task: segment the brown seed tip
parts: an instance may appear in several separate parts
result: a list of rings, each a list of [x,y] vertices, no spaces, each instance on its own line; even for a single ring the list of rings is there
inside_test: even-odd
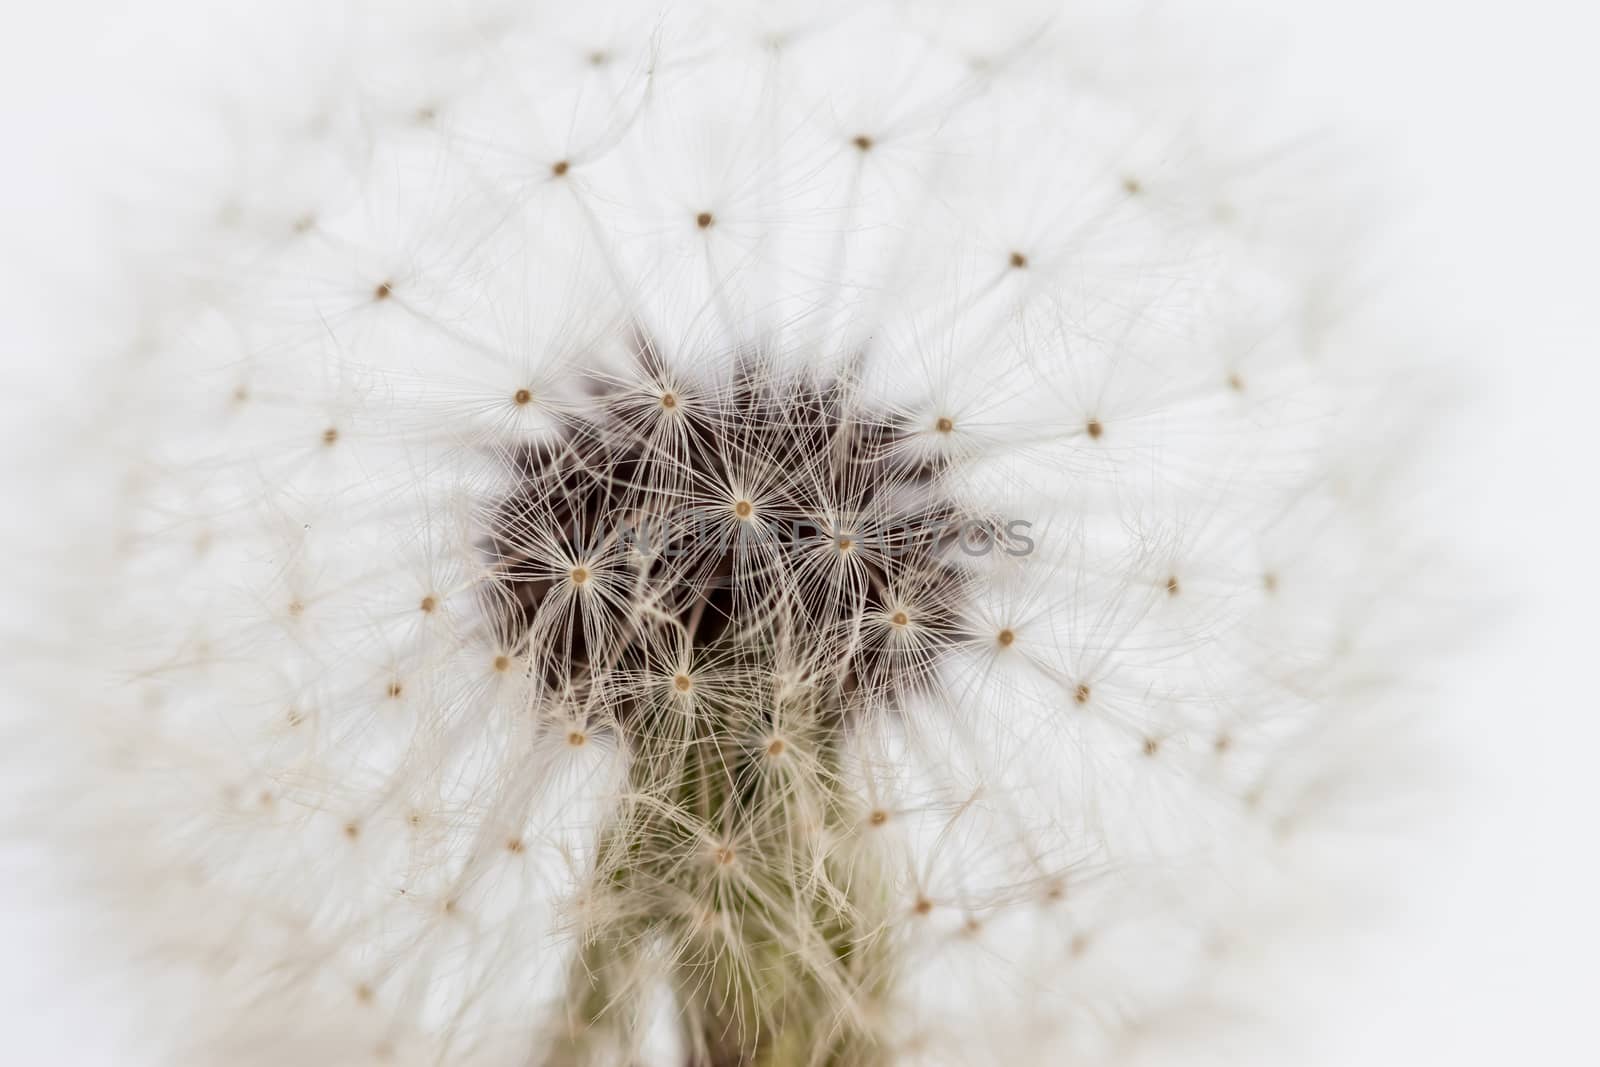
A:
[[[696,217],[696,223],[699,228],[704,229],[708,228],[713,224],[714,218],[712,214],[708,212],[701,212]]]
[[[889,817],[888,812],[882,809],[874,809],[870,814],[868,820],[871,826],[882,826],[888,821]]]
[[[919,896],[915,902],[913,910],[918,916],[925,916],[931,913],[934,906],[932,901],[923,896]]]
[[[591,575],[589,570],[586,567],[578,566],[571,569],[570,574],[571,579],[574,584],[581,586],[587,583]]]
[[[713,851],[713,858],[715,863],[720,866],[727,866],[732,864],[736,857],[735,850],[730,846],[720,846]]]
[[[587,742],[587,736],[583,731],[574,729],[570,731],[567,736],[567,741],[570,747],[581,747]]]
[[[773,738],[766,747],[766,751],[769,756],[775,758],[782,756],[786,750],[787,744],[783,738]]]
[[[1074,701],[1080,705],[1085,704],[1089,701],[1091,694],[1091,689],[1087,684],[1079,683],[1074,690]]]
[[[1122,182],[1123,189],[1130,195],[1138,195],[1142,190],[1142,184],[1137,178],[1130,176],[1124,178]]]
[[[334,427],[329,427],[323,431],[321,439],[324,445],[330,446],[336,443],[339,437],[339,430]]]
[[[373,295],[374,300],[381,301],[388,299],[392,295],[393,289],[393,284],[389,281],[384,281],[377,286],[374,290]]]
[[[1264,590],[1269,593],[1277,592],[1279,580],[1276,574],[1272,572],[1265,573],[1262,580]]]
[[[551,165],[551,172],[553,176],[558,177],[564,176],[568,172],[570,165],[569,161],[565,160],[560,160]]]
[[[513,837],[508,839],[505,846],[508,851],[515,854],[519,854],[525,851],[525,842],[519,837]]]
[[[1086,431],[1091,438],[1096,439],[1100,438],[1104,431],[1102,423],[1096,419],[1091,419],[1086,425]]]
[[[679,673],[673,677],[673,685],[676,690],[681,693],[686,693],[690,691],[693,684],[690,676],[684,673]]]
[[[360,825],[353,821],[345,824],[343,828],[343,832],[346,837],[351,840],[355,840],[360,835]]]
[[[1165,583],[1165,589],[1170,596],[1176,596],[1180,591],[1180,584],[1177,576],[1170,576]]]
[[[1011,267],[1015,269],[1022,269],[1028,267],[1028,260],[1027,256],[1019,251],[1013,251],[1010,255],[1009,262]]]
[[[387,696],[392,699],[398,698],[402,695],[403,689],[402,684],[397,681],[393,681],[387,687]]]
[[[865,134],[854,137],[852,142],[856,148],[863,152],[869,151],[873,147],[874,143],[873,139]]]
[[[903,627],[909,624],[909,619],[908,614],[902,610],[895,612],[891,618],[892,624],[898,627]]]
[[[935,426],[938,433],[947,434],[952,432],[954,428],[954,423],[952,419],[948,417],[942,416],[937,419]]]
[[[1242,392],[1246,386],[1240,374],[1235,373],[1230,375],[1227,380],[1228,387],[1237,392]]]
[[[734,506],[734,514],[740,519],[747,519],[751,517],[753,513],[753,506],[751,502],[747,500],[739,500]]]
[[[1158,754],[1160,746],[1159,740],[1152,738],[1146,738],[1143,743],[1143,752],[1146,756],[1153,757]]]
[[[669,391],[662,394],[660,400],[660,404],[663,409],[672,410],[678,405],[678,399],[674,393]]]
[[[438,605],[435,596],[429,595],[421,599],[419,606],[421,611],[425,613],[432,613]]]
[[[502,654],[495,657],[493,663],[494,669],[498,672],[503,672],[509,669],[511,661],[508,656]]]
[[[999,645],[1003,647],[1009,647],[1015,640],[1015,632],[1008,627],[999,631],[996,638]]]
[[[850,552],[853,548],[853,540],[849,537],[839,537],[836,542],[838,550],[842,553]]]

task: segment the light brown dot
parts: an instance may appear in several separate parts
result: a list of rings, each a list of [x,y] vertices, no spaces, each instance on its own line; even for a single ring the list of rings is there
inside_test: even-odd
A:
[[[1050,901],[1059,901],[1065,898],[1067,892],[1065,883],[1058,879],[1050,881],[1045,892],[1045,898]]]
[[[671,392],[664,392],[660,398],[660,406],[665,409],[670,410],[677,408],[679,400],[675,393]]]
[[[389,698],[398,698],[402,695],[403,687],[399,681],[393,681],[388,684],[386,692]]]
[[[565,160],[554,162],[551,167],[551,172],[553,176],[558,177],[564,176],[568,171],[570,167],[569,161]]]
[[[441,909],[444,914],[449,915],[453,915],[457,912],[458,906],[457,899],[451,898],[444,901]]]
[[[515,403],[520,406],[525,405],[531,402],[532,396],[531,391],[525,388],[521,388],[516,391],[513,397]]]
[[[388,299],[392,296],[393,290],[393,283],[386,280],[374,288],[373,295],[374,301],[383,301]]]
[[[427,613],[431,613],[437,608],[437,601],[435,597],[431,595],[426,595],[420,602],[419,607],[422,612]]]
[[[708,228],[714,223],[714,218],[712,214],[708,212],[701,212],[696,217],[696,223],[699,228],[704,229]]]
[[[291,601],[287,607],[288,614],[292,617],[298,618],[304,613],[305,605],[300,600],[296,599]]]
[[[1136,177],[1128,176],[1123,179],[1122,184],[1122,188],[1130,195],[1138,195],[1142,190],[1142,184]]]
[[[1231,736],[1225,732],[1217,736],[1214,742],[1214,749],[1216,753],[1220,755],[1228,751],[1231,747],[1233,742]]]
[[[1013,251],[1010,255],[1009,260],[1010,266],[1014,269],[1022,269],[1027,267],[1029,262],[1027,256],[1019,251]]]
[[[963,935],[970,937],[976,937],[982,930],[982,923],[980,919],[975,916],[968,916],[963,925]]]
[[[1237,392],[1241,392],[1245,389],[1245,384],[1241,375],[1234,373],[1229,376],[1227,380],[1228,387]]]
[[[691,677],[684,673],[677,673],[673,679],[673,685],[676,690],[681,693],[686,693],[691,690],[693,683]]]
[[[1006,628],[999,631],[996,638],[999,645],[1003,647],[1008,647],[1014,643],[1016,634],[1011,628]]]
[[[954,423],[952,419],[948,417],[942,416],[937,419],[935,426],[938,433],[945,434],[951,433],[954,429]]]
[[[329,427],[323,431],[321,439],[325,446],[331,446],[337,442],[339,438],[339,430],[335,427]]]
[[[1087,684],[1081,683],[1076,686],[1073,696],[1075,702],[1080,705],[1086,704],[1089,700],[1091,696],[1091,689]]]
[[[1171,596],[1176,596],[1180,591],[1181,586],[1179,580],[1176,576],[1169,576],[1165,584],[1166,592]]]
[[[1143,743],[1142,751],[1146,756],[1153,757],[1158,754],[1160,747],[1160,743],[1158,739],[1152,738],[1146,738]]]
[[[514,854],[519,854],[524,852],[526,847],[524,841],[519,837],[511,837],[506,842],[505,846],[508,851]]]
[[[932,901],[924,896],[919,896],[912,907],[916,915],[923,916],[927,916],[932,912],[934,905]]]
[[[596,50],[589,53],[587,57],[589,64],[596,67],[605,65],[609,61],[610,57],[606,51],[602,50]]]
[[[1279,586],[1279,580],[1277,575],[1273,572],[1268,572],[1263,575],[1262,581],[1264,590],[1269,593],[1275,593]]]
[[[431,123],[437,118],[437,112],[435,108],[430,106],[424,106],[417,109],[415,116],[416,121],[420,124],[426,124]]]
[[[740,519],[747,519],[751,517],[753,513],[753,504],[747,500],[739,500],[734,506],[734,514]]]
[[[374,992],[370,985],[363,983],[356,985],[355,994],[358,1000],[363,1003],[370,1003],[374,997]]]
[[[511,662],[510,658],[504,654],[500,654],[495,657],[493,661],[493,667],[498,672],[504,672],[509,669]]]
[[[1089,436],[1094,439],[1100,438],[1104,431],[1103,424],[1097,419],[1091,419],[1086,425],[1085,429]]]
[[[863,152],[869,151],[874,145],[874,140],[869,136],[863,134],[855,136],[852,142],[856,148]]]
[[[352,821],[346,823],[343,828],[344,836],[353,841],[359,837],[361,829],[359,823]]]
[[[882,809],[874,809],[870,814],[868,820],[869,824],[876,827],[886,824],[889,819],[889,813]]]
[[[787,744],[785,740],[781,738],[774,738],[767,744],[766,751],[769,757],[776,758],[781,757],[787,749]]]
[[[305,719],[304,713],[295,708],[289,708],[286,713],[286,721],[290,727],[295,727],[301,724]]]
[[[581,586],[587,583],[591,577],[591,573],[585,566],[576,566],[571,569],[570,574],[570,578],[575,585]]]
[[[839,537],[836,542],[838,550],[842,553],[850,552],[853,548],[853,539],[849,537]]]
[[[587,742],[587,736],[585,732],[576,729],[569,731],[567,737],[567,741],[570,747],[581,747]]]
[[[236,386],[231,395],[233,402],[237,404],[242,404],[246,402],[250,399],[250,392],[245,385]]]
[[[314,215],[308,213],[297,218],[292,225],[292,231],[297,234],[302,234],[311,230],[316,224],[316,219]]]
[[[1070,951],[1073,956],[1078,957],[1084,955],[1087,951],[1091,944],[1091,937],[1087,934],[1080,933],[1073,937],[1070,944]]]
[[[892,624],[897,627],[903,627],[909,624],[909,616],[904,610],[894,612],[891,618]]]
[[[728,866],[734,863],[736,856],[735,850],[730,846],[718,846],[713,853],[713,859],[716,864],[720,866]]]

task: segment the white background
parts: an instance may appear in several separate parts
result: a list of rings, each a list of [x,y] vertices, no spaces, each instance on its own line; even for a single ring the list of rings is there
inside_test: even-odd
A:
[[[1445,516],[1468,558],[1481,561],[1481,592],[1494,595],[1478,645],[1455,669],[1445,714],[1474,782],[1436,831],[1451,857],[1406,905],[1403,926],[1336,1016],[1360,1025],[1327,1035],[1322,1063],[1334,1066],[1600,1063],[1600,1040],[1592,1023],[1600,990],[1600,860],[1600,625],[1600,533],[1596,521],[1596,467],[1600,460],[1600,268],[1597,57],[1586,5],[1550,0],[1344,0],[1232,1],[1242,26],[1284,35],[1284,90],[1358,128],[1384,151],[1412,209],[1407,230],[1422,307],[1481,388],[1453,441],[1451,464],[1462,490],[1458,513]],[[100,101],[119,96],[118,71],[141,58],[95,54],[96,3],[10,8],[0,49],[0,194],[0,372],[12,403],[48,375],[30,362],[34,296],[49,284],[37,256],[57,263],[96,253],[71,180],[91,158],[70,147]],[[0,1058],[10,1063],[123,1066],[125,1061],[102,1033],[115,1011],[104,993],[51,975],[50,931],[0,889]],[[18,445],[9,425],[0,440],[9,453]]]

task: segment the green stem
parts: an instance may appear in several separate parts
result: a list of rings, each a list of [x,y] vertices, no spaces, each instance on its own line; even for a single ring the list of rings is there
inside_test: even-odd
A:
[[[589,931],[569,981],[565,1037],[546,1059],[547,1067],[596,1067],[621,1063],[639,1024],[635,1016],[650,983],[664,979],[677,1000],[687,1051],[686,1067],[881,1067],[889,1058],[862,1019],[886,990],[888,944],[883,935],[886,897],[875,871],[843,865],[838,844],[854,832],[838,769],[837,735],[828,734],[788,753],[789,763],[748,747],[750,732],[739,711],[724,711],[694,723],[689,737],[653,729],[637,740],[631,772],[632,796],[602,836],[597,882],[607,897]]]

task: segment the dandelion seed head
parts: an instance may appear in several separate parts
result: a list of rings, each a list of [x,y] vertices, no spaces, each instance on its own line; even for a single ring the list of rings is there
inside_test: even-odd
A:
[[[383,24],[297,34],[275,92],[231,101],[213,194],[170,209],[198,231],[183,280],[141,283],[137,322],[103,359],[119,384],[61,504],[39,642],[60,647],[39,698],[69,752],[54,783],[78,814],[58,836],[141,894],[110,894],[130,975],[159,959],[204,992],[199,1001],[131,982],[169,1012],[174,1064],[457,1063],[469,1067],[643,1064],[1118,1063],[1238,976],[1204,947],[1290,915],[1292,858],[1316,852],[1321,813],[1362,794],[1375,746],[1346,732],[1393,707],[1382,691],[1414,587],[1385,565],[1406,531],[1385,355],[1341,332],[1343,214],[1299,209],[1318,167],[1283,165],[1236,122],[1159,88],[1154,42],[1070,13],[921,4],[656,5],[615,2],[398,12]]]

